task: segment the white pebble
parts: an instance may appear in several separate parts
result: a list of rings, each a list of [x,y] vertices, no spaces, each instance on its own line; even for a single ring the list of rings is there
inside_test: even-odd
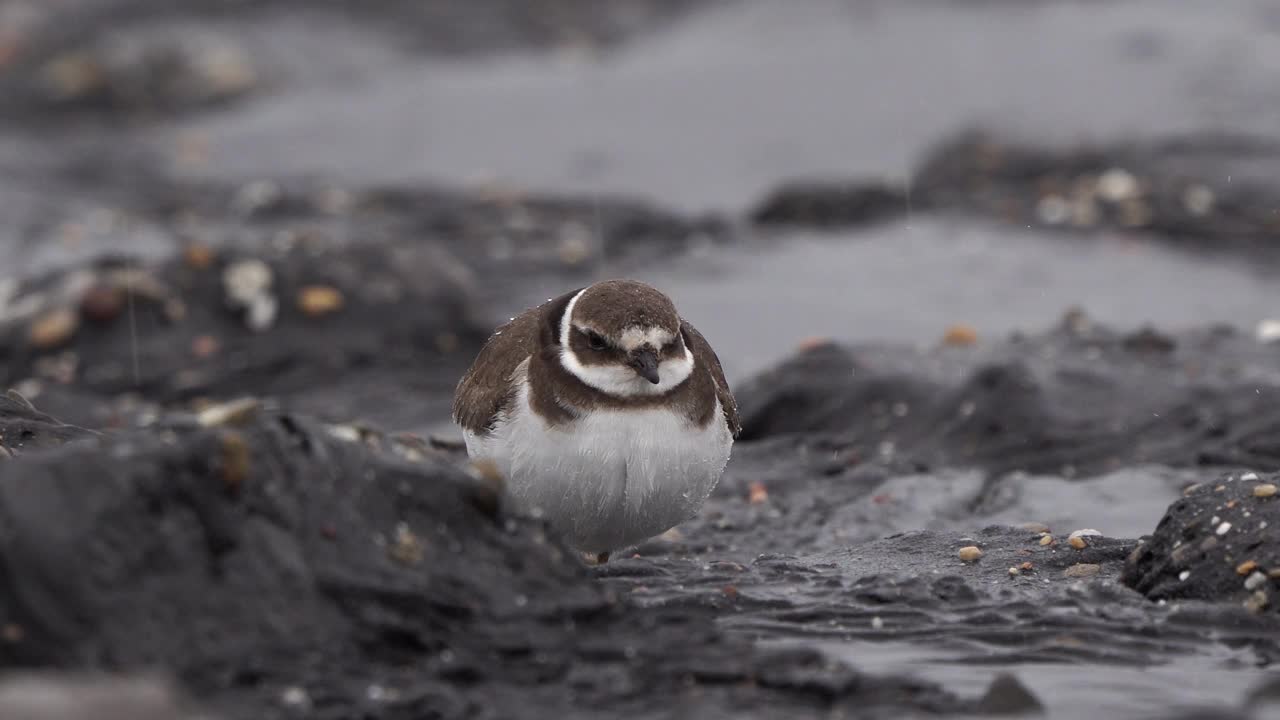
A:
[[[310,698],[306,690],[297,686],[291,686],[283,690],[281,697],[282,704],[293,707],[300,707],[310,705]]]
[[[1270,319],[1259,322],[1256,328],[1255,334],[1258,341],[1264,343],[1272,343],[1280,340],[1280,320],[1272,320]]]
[[[1039,220],[1046,225],[1059,225],[1064,223],[1070,218],[1071,206],[1065,199],[1056,195],[1047,195],[1039,200],[1036,210]]]
[[[1244,474],[1239,478],[1243,481],[1249,481],[1256,480],[1260,477],[1256,473],[1252,472],[1248,472]]]
[[[1216,528],[1216,534],[1220,536],[1225,534],[1230,531],[1231,527],[1231,523],[1227,522],[1223,522]]]
[[[1119,168],[1113,168],[1103,173],[1098,179],[1097,187],[1098,193],[1103,199],[1113,203],[1117,203],[1135,196],[1138,190],[1138,183],[1135,177],[1127,171]]]
[[[1216,199],[1214,192],[1208,187],[1202,184],[1192,184],[1185,189],[1182,198],[1185,209],[1193,216],[1201,217],[1210,213],[1214,206]]]
[[[1178,577],[1179,581],[1185,581],[1189,578],[1190,574],[1191,574],[1189,570],[1185,570],[1180,573]]]
[[[879,616],[874,616],[871,621],[871,627],[876,630],[882,629],[884,625],[883,619]]]
[[[1080,537],[1099,537],[1103,535],[1100,531],[1093,529],[1079,529],[1069,534],[1068,539]]]
[[[1244,585],[1246,589],[1251,591],[1257,589],[1267,581],[1267,576],[1260,572],[1254,571],[1245,581]]]

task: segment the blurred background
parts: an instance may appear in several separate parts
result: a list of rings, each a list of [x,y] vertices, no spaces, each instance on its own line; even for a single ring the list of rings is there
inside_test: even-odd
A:
[[[1168,330],[1219,321],[1253,329],[1280,313],[1280,288],[1270,280],[1271,240],[1277,232],[1276,145],[1280,118],[1280,3],[1266,0],[909,0],[528,0],[438,1],[6,0],[0,17],[0,276],[21,277],[110,252],[162,258],[187,244],[262,244],[283,232],[253,213],[301,186],[313,194],[328,237],[355,244],[384,231],[404,242],[451,244],[485,310],[479,328],[593,278],[631,274],[663,287],[715,343],[734,381],[762,370],[811,336],[920,344],[1041,329],[1072,307],[1126,329],[1149,322]],[[374,191],[469,199],[515,211],[458,239],[458,218],[408,204],[372,220],[343,215]],[[558,208],[551,223],[520,215],[521,207],[546,201]],[[494,270],[544,252],[536,273]],[[320,224],[308,216],[284,230]]]

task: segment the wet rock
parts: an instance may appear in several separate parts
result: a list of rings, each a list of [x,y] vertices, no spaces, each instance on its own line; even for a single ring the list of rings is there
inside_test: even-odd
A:
[[[808,649],[769,653],[718,629],[713,610],[696,605],[644,607],[625,602],[588,577],[576,557],[535,523],[501,514],[491,485],[477,480],[426,444],[415,462],[389,449],[392,440],[371,429],[353,441],[304,416],[263,411],[236,429],[245,453],[234,493],[227,490],[223,452],[226,429],[206,428],[182,416],[162,417],[149,428],[0,464],[0,514],[8,519],[0,544],[0,623],[21,628],[20,641],[3,647],[8,666],[127,672],[163,665],[199,701],[227,717],[274,716],[275,708],[324,713],[323,717],[456,717],[529,715],[583,718],[632,710],[636,697],[662,697],[666,706],[701,716],[729,705],[750,706],[766,717],[870,711],[877,716],[962,711],[970,706],[931,684],[907,679],[869,676]],[[28,418],[28,408],[14,407],[14,422]]]
[[[913,184],[922,206],[969,210],[1007,221],[1091,229],[1105,227],[1142,231],[1157,239],[1218,252],[1229,251],[1274,261],[1273,240],[1280,227],[1265,208],[1276,201],[1276,192],[1268,179],[1280,163],[1280,149],[1269,139],[1218,135],[1196,135],[1167,139],[1046,150],[979,132],[963,132],[938,144],[916,174]]]
[[[41,400],[51,411],[87,425],[102,426],[121,416],[120,405],[126,393],[139,391],[161,406],[181,407],[202,397],[222,402],[257,393],[311,396],[315,409],[346,420],[340,408],[371,395],[401,396],[401,402],[366,404],[389,411],[380,417],[402,423],[427,408],[448,403],[446,369],[463,363],[461,350],[478,346],[486,332],[467,279],[451,271],[447,254],[435,246],[406,247],[370,242],[355,246],[301,246],[255,254],[223,252],[216,267],[191,267],[181,256],[158,262],[106,259],[86,269],[25,279],[17,292],[18,299],[49,295],[47,288],[63,287],[67,275],[85,272],[134,298],[121,312],[131,319],[70,335],[60,332],[61,345],[50,346],[52,331],[42,334],[43,341],[29,349],[24,326],[0,322],[0,384],[15,385],[31,377],[48,376],[58,381]],[[303,295],[318,276],[332,280],[323,286],[342,297],[342,313],[331,313],[321,326],[309,320],[305,310],[289,303],[265,318],[253,310],[260,302]],[[423,367],[440,368],[439,388],[411,398],[404,388],[424,386]],[[57,356],[39,352],[57,347],[73,352],[77,363],[63,370]],[[380,293],[377,288],[392,281],[402,289],[395,295]],[[437,340],[443,334],[455,339],[451,351],[442,351]],[[370,371],[362,381],[360,367]]]
[[[1236,476],[1228,476],[1201,485],[1171,505],[1151,536],[1146,538],[1128,561],[1123,579],[1125,583],[1153,600],[1194,599],[1247,603],[1250,610],[1275,612],[1276,578],[1269,575],[1269,571],[1280,566],[1280,543],[1276,542],[1275,528],[1280,526],[1280,507],[1273,497],[1258,497],[1253,490],[1261,484],[1259,479],[1243,480]],[[1274,481],[1276,476],[1263,476],[1268,481]]]
[[[36,409],[25,397],[11,390],[0,396],[0,446],[9,456],[36,450],[53,448],[73,440],[93,438],[96,432],[64,423]]]
[[[130,115],[149,112],[185,110],[224,103],[249,93],[257,85],[257,75],[252,62],[241,49],[225,40],[185,33],[169,36],[146,33],[121,33],[78,48],[65,50],[47,59],[39,68],[33,95],[49,108],[90,109]]]
[[[845,184],[810,182],[784,185],[762,201],[750,214],[751,221],[760,225],[791,225],[811,227],[834,228],[883,221],[906,213],[909,209],[909,201],[905,193],[900,190],[881,185],[851,183]]]
[[[978,711],[984,714],[994,716],[1027,716],[1043,714],[1045,709],[1040,700],[1013,675],[1002,673],[995,678],[978,704]]]
[[[1280,468],[1271,451],[1280,432],[1280,358],[1246,334],[1214,327],[1169,337],[1148,331],[1118,332],[1076,317],[1049,331],[964,348],[940,347],[922,350],[868,345],[828,344],[811,349],[735,388],[743,418],[743,440],[755,440],[798,433],[832,434],[860,458],[883,458],[896,470],[917,471],[940,467],[974,467],[1000,474],[1016,471],[1071,476],[1094,474],[1137,463],[1159,463],[1175,467],[1211,465]]]

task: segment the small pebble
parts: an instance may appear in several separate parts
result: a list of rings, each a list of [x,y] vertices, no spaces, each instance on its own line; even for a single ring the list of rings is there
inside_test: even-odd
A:
[[[969,346],[975,344],[978,339],[978,333],[974,327],[964,324],[957,324],[949,327],[946,331],[943,338],[943,343],[950,346]]]
[[[234,432],[229,432],[221,437],[222,472],[224,484],[230,492],[237,493],[249,474],[251,463],[248,443],[240,433]]]
[[[201,411],[196,418],[202,427],[238,426],[246,424],[256,416],[261,407],[261,403],[257,398],[242,398],[211,406]]]
[[[1101,569],[1100,565],[1087,563],[1078,563],[1065,569],[1063,573],[1065,577],[1089,577],[1098,574]]]
[[[1053,536],[1048,534],[1043,535],[1038,543],[1042,546],[1047,546],[1053,544],[1054,540]]]
[[[572,266],[581,264],[591,256],[590,237],[580,232],[571,232],[562,237],[558,244],[557,251],[560,259],[563,264]]]
[[[1108,202],[1117,203],[1134,198],[1137,194],[1139,188],[1137,180],[1132,174],[1123,169],[1113,168],[1100,175],[1097,182],[1098,195]]]
[[[119,316],[126,302],[125,295],[119,288],[104,284],[97,284],[85,292],[81,299],[80,307],[82,315],[87,319],[98,322],[110,322]]]
[[[460,346],[460,340],[456,334],[449,332],[444,332],[436,335],[434,339],[436,348],[441,352],[446,354],[456,352]]]
[[[1178,577],[1179,581],[1185,581],[1189,578],[1191,574],[1189,570],[1185,570],[1180,572]]]
[[[801,353],[811,352],[818,349],[831,346],[833,342],[830,338],[818,336],[804,338],[797,346],[797,351]]]
[[[1009,575],[1015,577],[1020,575],[1022,573],[1018,567],[1011,567],[1007,570]]]
[[[1222,522],[1217,528],[1215,532],[1220,536],[1224,535],[1230,531],[1231,527],[1231,523],[1227,522]]]
[[[421,561],[423,554],[423,547],[420,540],[405,523],[399,523],[396,527],[394,539],[388,550],[392,558],[406,565],[413,565]]]
[[[1244,576],[1248,575],[1257,569],[1258,565],[1256,561],[1250,560],[1237,565],[1236,570],[1237,574]]]
[[[1243,603],[1245,608],[1253,613],[1259,613],[1269,605],[1269,598],[1265,591],[1259,590],[1252,593],[1250,597]]]
[[[1029,562],[1023,562],[1019,569],[1023,572],[1029,572],[1033,571],[1034,567],[1033,563]]]
[[[1277,492],[1277,485],[1270,483],[1265,483],[1255,486],[1253,489],[1253,496],[1260,498],[1265,498],[1274,496]]]
[[[1183,205],[1189,214],[1198,217],[1202,217],[1209,214],[1213,209],[1216,200],[1214,192],[1205,185],[1198,183],[1189,186],[1184,190],[1182,198]]]
[[[306,690],[297,686],[291,686],[283,690],[281,697],[281,701],[284,705],[292,707],[304,707],[310,705],[310,698]]]
[[[192,340],[191,351],[194,356],[198,358],[206,358],[215,354],[219,350],[220,344],[216,337],[209,335],[201,335],[196,337]]]
[[[273,272],[268,264],[256,258],[250,258],[234,262],[225,269],[222,275],[224,289],[229,298],[237,304],[247,304],[257,296],[266,292],[271,288],[274,279]]]
[[[214,251],[207,245],[200,243],[190,243],[184,249],[183,254],[184,260],[188,266],[194,269],[201,270],[209,268],[213,263],[215,259]]]
[[[1242,475],[1240,479],[1243,481],[1251,481],[1256,480],[1260,477],[1254,472],[1247,472]]]
[[[298,306],[308,316],[317,317],[335,312],[341,309],[344,304],[344,296],[338,289],[324,285],[315,285],[302,288],[298,295]]]
[[[1248,590],[1252,591],[1257,589],[1267,582],[1267,576],[1260,572],[1255,571],[1248,576],[1244,583],[1244,587]]]
[[[1059,225],[1064,223],[1071,217],[1071,206],[1065,199],[1058,195],[1051,194],[1043,197],[1037,202],[1036,213],[1041,222],[1047,225]]]
[[[28,332],[28,337],[31,343],[37,348],[43,350],[53,349],[64,344],[72,338],[79,328],[79,320],[76,314],[68,308],[57,308],[35,319],[30,326]]]
[[[981,549],[975,546],[967,546],[959,549],[958,553],[959,557],[962,561],[967,563],[976,561],[982,557],[984,553]]]
[[[1073,549],[1082,550],[1089,546],[1082,536],[1080,536],[1072,535],[1068,541]]]
[[[1264,320],[1258,323],[1255,333],[1256,338],[1259,342],[1266,343],[1272,343],[1280,340],[1280,320]]]
[[[256,296],[247,303],[246,325],[253,331],[260,332],[270,328],[274,323],[278,310],[278,304],[274,297],[265,294]]]
[[[1050,528],[1043,523],[1036,522],[1022,523],[1019,528],[1028,531],[1043,534],[1048,533]]]
[[[768,498],[767,488],[762,482],[754,481],[749,485],[749,500],[750,504],[757,505],[767,502]]]

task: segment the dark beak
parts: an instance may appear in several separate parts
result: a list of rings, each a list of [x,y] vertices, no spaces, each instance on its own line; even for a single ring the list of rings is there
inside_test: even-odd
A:
[[[658,370],[659,361],[655,351],[648,348],[643,348],[630,354],[629,364],[636,373],[650,382],[657,385],[660,381]]]

